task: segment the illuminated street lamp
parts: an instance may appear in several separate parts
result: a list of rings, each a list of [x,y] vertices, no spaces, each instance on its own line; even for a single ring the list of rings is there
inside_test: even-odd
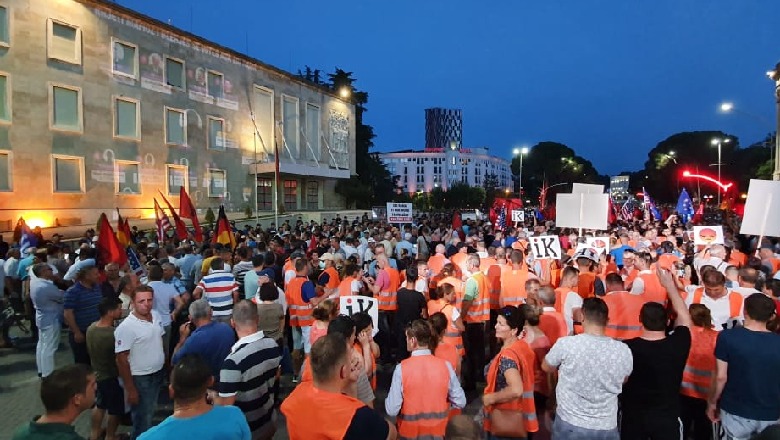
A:
[[[351,91],[349,87],[347,86],[342,86],[339,91],[340,96],[345,99],[349,98],[351,95]]]
[[[522,197],[522,183],[523,161],[523,156],[528,154],[529,150],[526,146],[522,148],[514,148],[513,153],[514,156],[519,156],[520,163],[519,164],[519,175],[518,179],[519,193]]]
[[[777,127],[775,139],[775,150],[774,165],[773,180],[780,180],[780,136],[777,135],[780,134],[780,63],[777,63],[773,70],[767,72],[768,77],[775,82],[775,95],[777,110],[777,116],[776,127]]]
[[[729,138],[724,139],[718,138],[714,138],[710,141],[713,146],[717,145],[718,149],[718,161],[717,165],[718,169],[718,181],[721,181],[721,171],[722,159],[721,161],[722,153],[722,143],[728,143],[732,140]],[[717,199],[718,206],[720,206],[721,200],[721,191],[718,191],[718,201]]]

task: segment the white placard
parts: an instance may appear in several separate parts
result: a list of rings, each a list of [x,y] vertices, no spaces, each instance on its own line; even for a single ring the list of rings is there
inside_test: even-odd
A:
[[[390,223],[412,223],[413,217],[412,210],[413,212],[412,203],[387,203],[387,221]]]
[[[556,218],[555,223],[557,227],[566,227],[599,230],[606,230],[608,227],[608,220],[609,198],[608,194],[592,194],[581,193],[577,194],[557,194],[556,201]]]
[[[356,313],[367,312],[372,320],[374,331],[374,336],[378,331],[378,299],[364,296],[356,296],[354,295],[341,297],[339,301],[340,314],[351,316]]]
[[[551,236],[530,237],[529,240],[533,255],[535,259],[560,259],[562,255],[561,247],[559,237],[555,235],[549,235]]]
[[[524,214],[525,214],[524,210],[512,210],[511,213],[511,218],[512,222],[524,222]]]
[[[751,179],[749,186],[740,233],[761,236],[780,237],[780,216],[776,215],[780,207],[780,181],[769,181],[765,180]]]
[[[694,245],[701,245],[724,244],[724,238],[722,226],[694,226],[693,231]]]
[[[604,185],[587,184],[579,183],[574,183],[572,189],[572,194],[604,194]]]
[[[609,237],[586,237],[586,242],[587,246],[595,249],[599,255],[601,255],[609,252],[610,248],[610,242]]]

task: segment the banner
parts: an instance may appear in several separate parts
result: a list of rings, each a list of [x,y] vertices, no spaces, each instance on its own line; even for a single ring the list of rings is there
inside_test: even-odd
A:
[[[412,203],[387,203],[387,221],[390,223],[412,223],[413,218],[412,209]]]
[[[599,230],[606,230],[608,225],[609,196],[606,194],[592,194],[580,193],[578,194],[557,194],[556,203],[556,226],[564,227]]]
[[[534,259],[561,259],[562,253],[559,237],[555,235],[549,235],[551,236],[530,237],[529,239]]]
[[[351,316],[357,313],[366,312],[371,317],[373,325],[373,337],[377,334],[379,326],[378,325],[378,299],[364,296],[353,296],[355,295],[341,297],[339,302],[340,314],[343,315]]]
[[[765,180],[751,179],[749,185],[748,194],[744,209],[744,215],[740,231],[741,234],[748,234],[760,236],[776,237],[780,237],[780,216],[776,215],[780,207],[780,181],[769,181]]]
[[[167,94],[171,94],[171,89],[166,83],[164,73],[165,60],[163,55],[145,48],[139,46],[139,71],[141,83],[141,87],[150,90]]]

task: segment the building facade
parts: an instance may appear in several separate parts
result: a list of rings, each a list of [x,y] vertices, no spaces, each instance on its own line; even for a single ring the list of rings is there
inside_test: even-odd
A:
[[[491,174],[496,176],[499,187],[512,191],[512,175],[509,161],[495,156],[490,155],[487,148],[460,149],[446,148],[433,148],[420,151],[409,150],[379,154],[380,160],[385,164],[392,175],[398,177],[398,184],[406,193],[429,192],[438,187],[446,190],[455,183],[462,182],[472,186],[482,186],[486,177]]]
[[[111,212],[118,207],[125,216],[147,218],[153,215],[153,199],[162,193],[177,207],[180,187],[185,187],[199,210],[224,204],[228,211],[274,210],[274,187],[280,204],[288,211],[332,209],[345,206],[333,190],[337,181],[355,173],[355,106],[332,91],[307,82],[291,74],[118,5],[100,0],[0,0],[0,227],[22,215],[44,226],[94,224],[101,212]],[[273,183],[278,161],[279,185]]]
[[[462,111],[458,109],[430,108],[425,110],[425,149],[451,149],[453,148],[458,149],[462,148]]]
[[[630,197],[629,190],[629,182],[630,178],[626,175],[621,175],[617,176],[611,176],[610,181],[609,193],[613,201],[618,202],[624,202]]]

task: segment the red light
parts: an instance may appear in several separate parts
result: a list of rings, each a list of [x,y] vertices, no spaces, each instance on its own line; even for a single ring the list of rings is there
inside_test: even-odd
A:
[[[683,172],[683,176],[685,177],[689,177],[691,175],[690,171],[686,170]]]
[[[687,170],[683,172],[683,177],[688,177],[706,180],[713,183],[717,185],[721,188],[723,192],[727,192],[730,187],[733,186],[733,182],[725,183],[721,182],[716,179],[709,176],[697,174],[694,174]]]

